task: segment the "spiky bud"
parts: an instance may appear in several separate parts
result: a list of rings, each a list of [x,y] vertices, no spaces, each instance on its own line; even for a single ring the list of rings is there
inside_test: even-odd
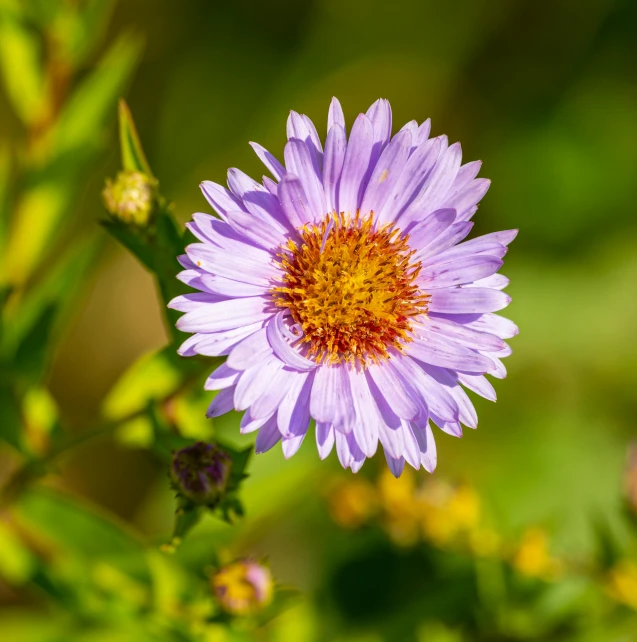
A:
[[[141,172],[135,171],[120,171],[114,181],[107,178],[102,195],[107,211],[113,216],[125,222],[142,226],[148,223],[152,212],[157,184],[157,180]]]
[[[227,488],[232,465],[232,461],[229,455],[223,450],[215,445],[202,442],[198,442],[173,453],[170,475],[175,488],[181,497],[194,504],[214,506],[223,498]]]

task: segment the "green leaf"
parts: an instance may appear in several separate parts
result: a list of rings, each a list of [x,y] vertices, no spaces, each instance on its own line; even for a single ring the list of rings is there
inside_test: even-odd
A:
[[[46,108],[46,101],[43,74],[40,63],[40,44],[36,35],[28,30],[26,26],[9,16],[7,12],[3,12],[0,16],[0,67],[7,93],[17,114],[25,124],[32,125],[44,116]]]
[[[70,183],[51,177],[38,182],[28,187],[23,193],[16,207],[4,260],[4,270],[10,282],[21,284],[27,281],[48,247],[52,239],[59,229],[59,221],[68,210],[72,192]]]
[[[4,247],[6,232],[6,223],[9,218],[8,204],[9,196],[9,190],[11,170],[11,161],[10,150],[7,144],[0,145],[0,248]]]
[[[138,171],[144,173],[150,177],[154,177],[145,155],[130,111],[125,101],[120,98],[119,105],[119,129],[121,156],[121,160],[123,169],[133,171]]]
[[[10,527],[8,523],[0,521],[0,575],[11,584],[20,585],[26,583],[31,576],[34,570],[35,564],[34,556]]]
[[[83,293],[86,280],[96,263],[102,244],[101,240],[93,238],[78,239],[76,244],[60,257],[58,261],[49,263],[40,281],[29,288],[27,296],[19,307],[12,310],[12,314],[7,323],[7,341],[14,344],[18,343],[42,312],[43,308],[54,302],[59,308],[56,321],[56,330],[61,327],[72,312],[77,299]]]
[[[60,549],[81,556],[100,559],[138,556],[144,549],[137,537],[120,525],[115,518],[100,513],[89,505],[56,492],[44,489],[31,489],[22,495],[17,504],[17,509],[21,518],[33,527],[45,538],[56,543]]]
[[[44,308],[34,324],[19,345],[16,351],[13,361],[13,371],[21,378],[30,384],[37,383],[43,374],[50,354],[50,341],[56,313],[58,307],[56,303],[50,303]]]
[[[596,536],[596,553],[597,560],[603,569],[607,570],[613,567],[618,561],[624,557],[623,547],[611,529],[606,518],[600,515],[593,521],[593,529]]]
[[[109,218],[99,222],[106,230],[110,234],[135,256],[150,272],[154,271],[154,263],[153,250],[149,244],[147,235],[141,230],[135,226],[129,225],[123,221],[113,218]]]
[[[9,444],[14,448],[21,451],[23,447],[22,438],[22,423],[19,404],[13,392],[10,388],[7,381],[4,385],[0,384],[0,439]]]
[[[111,108],[117,97],[125,88],[135,69],[141,53],[141,41],[128,33],[119,37],[102,58],[94,71],[76,90],[63,111],[53,135],[56,150],[60,153],[79,148],[99,134],[108,118]]]
[[[182,380],[182,373],[176,368],[171,354],[172,350],[166,349],[159,352],[149,353],[143,356],[130,367],[118,381],[106,397],[103,408],[104,416],[110,419],[116,419],[141,410],[148,406],[151,401],[164,399],[177,390]]]

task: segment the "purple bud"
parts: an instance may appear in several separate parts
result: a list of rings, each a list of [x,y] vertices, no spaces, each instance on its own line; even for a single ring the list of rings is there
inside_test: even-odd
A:
[[[196,504],[213,506],[218,503],[225,493],[228,484],[232,463],[230,456],[216,445],[200,442],[174,452],[171,469],[171,477],[178,492],[181,496]]]

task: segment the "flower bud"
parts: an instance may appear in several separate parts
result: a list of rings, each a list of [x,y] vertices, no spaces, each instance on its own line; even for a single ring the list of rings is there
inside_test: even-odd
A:
[[[228,484],[232,463],[230,456],[216,445],[198,442],[173,453],[170,475],[175,488],[182,497],[196,504],[214,506],[222,499]]]
[[[102,195],[106,208],[111,215],[125,222],[143,226],[148,223],[152,210],[157,180],[137,171],[120,171],[114,181],[107,179]]]
[[[259,612],[271,603],[273,595],[273,580],[270,570],[265,566],[249,559],[241,559],[221,568],[211,577],[211,582],[214,593],[224,611],[233,615],[251,615]]]

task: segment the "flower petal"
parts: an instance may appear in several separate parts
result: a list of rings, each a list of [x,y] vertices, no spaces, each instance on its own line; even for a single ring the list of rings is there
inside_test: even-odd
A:
[[[208,304],[203,304],[196,309],[183,315],[177,322],[176,327],[185,332],[203,332],[210,333],[237,328],[252,323],[264,320],[272,316],[272,312],[267,311],[270,302],[260,296],[240,299],[234,299]]]
[[[412,227],[409,232],[409,244],[412,249],[420,250],[425,248],[454,223],[456,216],[455,210],[451,209],[442,209],[436,211],[431,214],[421,222]]]
[[[496,351],[502,349],[505,344],[499,337],[491,333],[479,331],[460,323],[456,323],[452,318],[445,318],[432,313],[422,323],[428,330],[434,332],[459,344],[475,350]]]
[[[372,457],[376,451],[379,437],[379,426],[381,419],[367,382],[364,371],[351,367],[348,372],[352,394],[352,398],[356,414],[356,422],[353,428],[354,435],[359,446],[367,457]]]
[[[368,174],[374,134],[373,126],[365,115],[360,114],[353,125],[345,154],[344,163],[339,186],[339,210],[353,216],[358,209],[366,187],[365,179]]]
[[[302,182],[296,175],[287,173],[280,182],[278,188],[279,199],[284,213],[291,226],[296,229],[314,220],[313,213],[304,190]]]
[[[234,405],[237,410],[245,410],[249,407],[262,395],[267,392],[271,385],[275,375],[283,366],[282,362],[275,358],[270,358],[244,371],[243,372],[235,388],[234,397]]]
[[[391,107],[389,101],[385,99],[379,99],[371,105],[366,114],[372,124],[373,130],[373,142],[370,167],[373,168],[385,147],[390,142],[392,127],[392,116]]]
[[[392,221],[394,212],[384,210],[384,206],[398,181],[406,165],[411,144],[411,134],[407,130],[397,134],[382,152],[373,170],[360,207],[362,213],[375,212],[380,223]]]
[[[251,145],[258,157],[277,180],[281,179],[285,173],[285,167],[272,154],[259,144],[254,142],[248,143]]]
[[[346,125],[342,107],[339,101],[336,97],[333,97],[331,101],[328,113],[327,130],[329,131],[333,125],[338,125],[345,130]]]
[[[262,328],[243,340],[233,348],[228,357],[227,362],[228,366],[237,371],[243,371],[256,365],[262,361],[272,356],[273,352],[267,339],[266,329]]]
[[[312,370],[317,367],[317,363],[308,359],[301,354],[298,349],[293,347],[285,337],[291,333],[286,327],[284,318],[285,314],[282,310],[274,316],[266,325],[268,342],[276,355],[288,366],[297,370],[303,371]]]
[[[318,453],[320,458],[325,459],[330,454],[335,442],[335,432],[330,423],[316,422],[316,440]]]
[[[233,398],[235,387],[233,386],[224,389],[217,393],[207,410],[206,415],[207,418],[211,418],[223,415],[233,409]]]
[[[494,312],[504,308],[511,302],[511,297],[501,291],[484,288],[458,288],[454,289],[448,289],[434,290],[428,305],[430,311],[456,314]]]
[[[393,363],[394,359],[390,359],[382,363],[378,364],[373,363],[368,366],[367,371],[369,375],[374,381],[382,395],[391,409],[399,418],[407,420],[415,419],[420,413],[421,407],[417,400],[413,398],[406,386],[401,384],[400,376],[398,376]]]
[[[478,255],[444,263],[429,265],[421,270],[417,281],[426,292],[432,289],[446,288],[469,283],[490,276],[499,270],[503,263],[501,259],[489,256]]]
[[[266,452],[276,445],[281,438],[280,432],[278,431],[276,415],[274,415],[268,419],[268,420],[259,430],[255,444],[255,453],[260,454]]]
[[[303,435],[306,433],[310,422],[310,397],[313,384],[314,375],[311,373],[298,373],[293,379],[290,387],[278,408],[278,426],[281,433],[284,437]]]
[[[325,195],[327,212],[335,211],[340,212],[339,201],[338,197],[340,181],[347,145],[346,134],[344,128],[338,124],[334,124],[328,132],[325,149],[324,160],[323,183]]]
[[[222,219],[226,219],[226,213],[230,211],[243,209],[241,201],[226,188],[218,184],[211,181],[204,181],[199,185],[206,199],[219,215]]]
[[[285,146],[285,158],[287,171],[297,176],[302,183],[304,191],[311,213],[312,220],[317,221],[322,220],[326,213],[325,195],[323,190],[322,177],[317,176],[317,170],[313,163],[313,159],[305,142],[292,137]]]
[[[235,385],[241,374],[241,372],[230,368],[227,363],[223,363],[212,372],[207,379],[204,385],[204,390],[220,390]]]

